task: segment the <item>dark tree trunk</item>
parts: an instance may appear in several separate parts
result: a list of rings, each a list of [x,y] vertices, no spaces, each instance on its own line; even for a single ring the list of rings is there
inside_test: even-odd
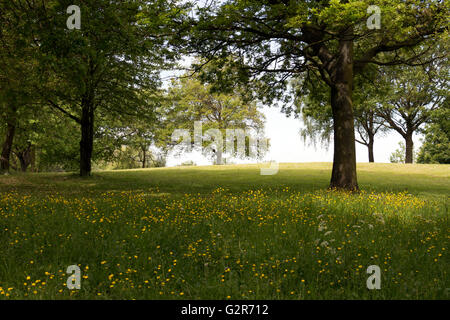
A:
[[[12,149],[13,142],[16,130],[16,120],[17,122],[16,113],[16,107],[11,110],[13,111],[9,120],[8,120],[5,138],[2,148],[0,159],[0,172],[8,172],[10,168],[10,160]]]
[[[142,168],[145,169],[146,167],[147,158],[146,155],[146,151],[145,147],[142,147],[143,156],[142,163]]]
[[[369,144],[368,149],[369,163],[373,163],[375,162],[374,160],[374,156],[373,145],[374,144],[370,145]]]
[[[17,161],[16,157],[12,157],[12,158],[10,162],[10,168],[14,170],[14,171],[18,171]]]
[[[86,177],[91,175],[91,162],[93,150],[94,128],[94,109],[91,101],[86,101],[84,100],[82,104],[81,130],[80,153],[80,176]]]
[[[22,173],[27,171],[27,169],[32,162],[32,155],[33,157],[32,150],[33,148],[30,144],[26,149],[22,150],[19,152],[15,152],[16,155],[19,160]]]
[[[22,172],[26,172],[29,164],[26,158],[25,159],[25,155],[21,154],[19,156],[18,154],[18,158],[20,163],[21,170]]]
[[[216,164],[218,165],[222,165],[223,163],[223,153],[220,147],[218,147],[216,151]]]
[[[368,145],[367,144],[368,150],[369,162],[371,163],[375,162],[374,159],[374,136],[369,134],[368,139],[369,140]]]
[[[412,137],[412,133],[407,133],[405,137],[405,143],[406,147],[405,154],[405,163],[413,163],[413,153],[414,145]]]
[[[32,172],[36,172],[36,150],[35,146],[32,146],[31,151],[30,160],[31,170]]]
[[[354,119],[352,101],[353,77],[353,43],[350,34],[348,39],[340,40],[339,49],[339,57],[332,78],[333,84],[331,88],[331,102],[334,126],[334,150],[333,167],[330,188],[342,189],[355,191],[359,189],[357,184],[355,140]]]

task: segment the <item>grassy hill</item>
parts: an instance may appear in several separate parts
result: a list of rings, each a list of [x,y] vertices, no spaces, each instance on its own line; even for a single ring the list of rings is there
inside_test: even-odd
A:
[[[187,191],[192,192],[208,193],[220,186],[236,191],[255,188],[275,188],[286,186],[301,191],[309,191],[327,188],[331,175],[332,163],[286,163],[281,165],[278,174],[271,176],[260,176],[260,169],[266,165],[236,165],[180,167],[95,172],[93,177],[89,179],[82,179],[71,173],[53,173],[18,175],[0,177],[0,191],[17,190],[21,192],[42,192],[59,190],[70,192],[102,191],[107,190],[135,190],[156,187],[172,194],[183,194]],[[450,188],[450,165],[396,164],[378,164],[360,163],[358,167],[358,176],[360,188],[369,191],[390,191],[394,192],[407,191],[416,195],[445,196],[449,194]]]
[[[281,164],[278,175],[261,177],[258,165],[183,167],[122,171],[96,172],[92,178],[82,179],[67,173],[0,176],[0,298],[57,299],[75,298],[86,299],[104,298],[121,299],[325,299],[447,299],[450,286],[447,273],[449,268],[448,248],[450,229],[448,210],[450,187],[450,165],[358,164],[358,171],[361,193],[353,194],[326,190],[331,172],[331,163],[304,163],[300,164]],[[66,268],[75,264],[81,268],[81,290],[68,290]],[[366,268],[372,265],[380,266],[381,273],[381,290],[368,290]]]

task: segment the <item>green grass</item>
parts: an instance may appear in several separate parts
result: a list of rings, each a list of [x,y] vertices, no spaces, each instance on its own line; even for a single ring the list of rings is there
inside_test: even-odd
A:
[[[358,164],[358,177],[362,193],[354,194],[326,190],[332,165],[324,163],[282,164],[276,176],[260,176],[258,165],[171,168],[125,171],[96,172],[92,178],[82,179],[72,174],[34,174],[0,176],[0,299],[338,299],[448,299],[449,240],[450,228],[448,213],[450,182],[450,165],[434,165]],[[80,265],[83,277],[80,290],[67,290],[65,269],[72,264]],[[368,290],[366,268],[377,264],[381,269],[381,290]]]

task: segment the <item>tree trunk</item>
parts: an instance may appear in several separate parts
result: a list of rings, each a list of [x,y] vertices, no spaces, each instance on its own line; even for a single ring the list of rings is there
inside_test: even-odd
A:
[[[4,142],[2,148],[0,159],[0,172],[8,172],[10,168],[10,160],[12,149],[13,142],[16,130],[16,121],[17,123],[16,113],[17,109],[14,107],[12,110],[11,118],[7,121],[7,128]]]
[[[218,165],[222,165],[223,163],[223,157],[222,159],[223,153],[221,149],[223,148],[217,147],[216,154],[216,164]]]
[[[142,147],[143,157],[142,164],[142,168],[145,169],[146,167],[146,163],[147,159],[146,155],[146,151],[145,147]]]
[[[334,153],[332,175],[330,184],[330,188],[342,189],[356,191],[358,190],[356,167],[356,153],[355,140],[354,119],[352,101],[353,77],[353,42],[350,31],[349,38],[340,40],[339,49],[339,55],[332,78],[333,84],[331,88],[331,102],[334,126]]]
[[[21,170],[22,172],[26,172],[29,164],[26,158],[26,155],[21,153],[22,154],[18,154],[18,158],[20,163]]]
[[[35,146],[32,146],[31,150],[30,161],[31,168],[31,172],[36,172],[36,150]]]
[[[91,162],[93,150],[94,123],[94,110],[91,101],[84,101],[82,104],[81,131],[80,152],[80,176],[86,177],[91,175]]]
[[[370,163],[374,163],[374,136],[373,136],[369,134],[368,140],[369,140],[367,147],[368,147],[368,151],[369,161]]]
[[[412,133],[407,133],[405,139],[406,144],[405,157],[405,163],[413,163],[413,153],[414,145],[412,137]]]
[[[19,160],[22,173],[27,171],[27,169],[32,162],[32,148],[33,148],[30,144],[27,148],[18,152],[15,152],[16,155]]]

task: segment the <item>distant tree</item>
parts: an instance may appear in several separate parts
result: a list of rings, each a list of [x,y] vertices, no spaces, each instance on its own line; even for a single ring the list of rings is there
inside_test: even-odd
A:
[[[170,127],[173,129],[192,129],[195,121],[201,121],[203,131],[210,129],[219,129],[222,135],[222,141],[204,141],[203,147],[213,143],[212,149],[208,148],[205,150],[211,150],[215,159],[216,164],[223,164],[223,154],[227,129],[240,129],[249,131],[253,129],[253,135],[260,138],[264,128],[264,123],[265,117],[259,110],[258,105],[254,102],[245,101],[238,90],[232,93],[214,93],[210,84],[202,84],[198,79],[189,79],[185,77],[179,80],[174,82],[170,90],[169,94],[173,102],[172,110],[168,119],[172,119],[172,123]],[[245,136],[246,141],[245,156],[250,156],[249,147],[249,137]],[[230,154],[230,158],[237,154]],[[263,154],[257,154],[259,158]]]
[[[366,106],[366,108],[362,108],[355,111],[355,118],[356,122],[355,127],[359,137],[356,138],[356,142],[363,145],[367,147],[368,151],[368,156],[369,162],[375,162],[374,153],[375,136],[379,133],[387,131],[383,121],[378,117],[376,111],[376,107],[370,107]]]
[[[405,146],[404,142],[399,142],[399,149],[396,149],[390,156],[390,162],[393,163],[405,163]]]
[[[139,168],[146,168],[152,166],[152,162],[155,160],[155,156],[150,149],[155,140],[155,128],[156,124],[151,121],[145,121],[145,119],[133,119],[132,122],[121,123],[111,127],[111,123],[102,127],[99,131],[97,144],[99,144],[98,150],[103,153],[99,158],[104,162],[109,162],[117,164],[117,168],[124,169]]]
[[[433,163],[450,164],[450,111],[449,100],[447,100],[444,108],[432,117],[432,121],[428,124],[424,131],[425,137],[424,135],[423,143],[418,153],[417,163]]]
[[[377,109],[378,116],[384,119],[388,127],[399,133],[405,140],[405,163],[413,163],[414,151],[413,135],[421,130],[424,124],[430,120],[434,113],[441,109],[450,89],[450,80],[448,72],[448,62],[446,60],[441,64],[432,64],[427,66],[413,67],[402,66],[385,69],[383,78],[379,82],[386,82],[390,88],[380,108]]]
[[[196,163],[191,160],[187,160],[189,161],[186,161],[180,164],[182,165],[179,166],[196,166]]]
[[[160,145],[160,133],[164,128],[162,121],[167,98],[162,90],[155,90],[151,92],[143,91],[139,93],[142,104],[137,110],[137,114],[142,116],[129,115],[128,113],[116,114],[103,113],[98,122],[95,137],[95,160],[98,165],[105,164],[115,164],[122,169],[139,167],[143,168],[165,165],[163,159],[165,150],[160,151],[156,150]]]
[[[390,162],[393,163],[407,163],[406,160],[406,148],[405,143],[401,141],[400,143],[399,141],[399,148],[392,152],[390,156]],[[413,160],[413,162],[415,162],[418,156],[418,154],[417,152],[413,152],[412,158]]]
[[[305,80],[297,84],[293,92],[296,96],[295,107],[286,107],[282,110],[288,114],[293,112],[297,114],[301,113],[305,127],[301,131],[301,135],[304,141],[310,139],[314,145],[319,142],[324,146],[328,146],[333,136],[333,122],[332,109],[330,103],[331,97],[326,85],[319,79],[313,82]],[[353,96],[354,117],[355,121],[354,125],[356,134],[355,141],[367,147],[369,162],[374,162],[374,147],[376,134],[386,133],[387,129],[384,125],[384,119],[378,116],[376,111],[380,100],[384,99],[385,91],[382,87],[374,86],[375,79],[380,76],[377,71],[373,66],[366,71],[366,73],[355,76]]]
[[[386,133],[390,129],[385,126],[385,120],[378,115],[377,111],[379,107],[379,102],[384,100],[388,88],[376,84],[376,79],[381,76],[377,68],[372,67],[373,68],[367,68],[365,73],[355,78],[355,89],[354,93],[355,109],[355,128],[357,135],[356,142],[367,147],[368,153],[368,158],[369,162],[375,162],[374,153],[375,137]]]
[[[145,127],[134,126],[131,128],[127,128],[127,133],[125,141],[126,145],[130,149],[135,151],[136,156],[134,157],[135,161],[139,162],[141,168],[146,168],[150,166],[150,162],[152,158],[150,148],[153,142],[153,132],[145,129]]]

